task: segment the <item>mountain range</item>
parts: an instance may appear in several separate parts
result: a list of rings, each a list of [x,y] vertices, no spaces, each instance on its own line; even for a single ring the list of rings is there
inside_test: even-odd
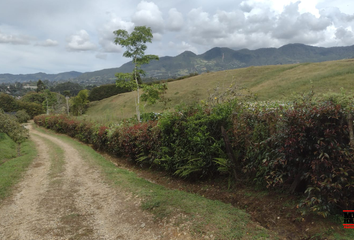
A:
[[[191,73],[199,73],[211,71],[217,71],[247,67],[252,66],[273,65],[299,63],[306,62],[318,62],[354,58],[354,46],[325,48],[310,46],[302,44],[290,44],[277,48],[263,48],[255,50],[241,49],[243,50],[233,50],[229,48],[225,48],[215,47],[204,53],[199,55],[189,51],[186,51],[174,57],[161,57],[159,61],[152,61],[147,65],[143,65],[142,68],[146,73],[146,79],[149,80],[174,78],[187,75]],[[70,81],[79,83],[85,85],[101,85],[107,83],[111,83],[115,81],[115,73],[120,72],[132,72],[133,68],[133,64],[131,61],[117,68],[106,69],[92,72],[80,73],[75,71],[56,74],[47,74],[43,73],[14,75],[10,74],[0,74],[0,83],[5,82],[19,82],[43,80],[56,81]]]

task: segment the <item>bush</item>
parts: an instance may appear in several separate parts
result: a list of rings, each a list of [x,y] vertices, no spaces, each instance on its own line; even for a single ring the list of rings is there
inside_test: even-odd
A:
[[[180,108],[175,112],[167,112],[160,115],[159,119],[141,123],[126,121],[112,128],[79,121],[62,115],[54,116],[38,116],[34,119],[37,124],[75,137],[99,150],[120,156],[124,155],[136,163],[160,168],[178,176],[192,179],[203,178],[211,178],[226,172],[238,180],[242,178],[258,185],[281,189],[301,195],[303,199],[299,206],[305,206],[324,216],[339,209],[352,209],[354,205],[354,159],[349,134],[353,130],[347,117],[349,113],[354,114],[347,103],[344,107],[332,102],[301,102],[291,106],[268,106],[245,104],[234,100],[211,108],[206,105]]]
[[[90,92],[88,99],[90,101],[97,101],[122,93],[129,92],[129,89],[127,88],[117,87],[116,84],[106,84],[108,85],[104,85],[97,87],[93,88]]]
[[[12,117],[6,114],[0,109],[0,132],[6,133],[13,141],[19,144],[25,141],[28,137],[28,130],[23,127]]]
[[[218,175],[218,166],[215,161],[216,158],[226,158],[224,141],[221,134],[221,126],[227,129],[231,126],[230,116],[235,105],[235,102],[227,104],[221,105],[213,109],[210,109],[205,107],[197,106],[181,109],[177,112],[162,115],[159,124],[161,131],[161,158],[156,160],[158,164],[163,166],[166,170],[182,177],[190,177],[194,178]]]
[[[27,114],[26,110],[20,110],[16,112],[15,117],[16,117],[18,122],[21,123],[25,123],[32,118]]]
[[[331,211],[339,208],[346,209],[354,208],[354,192],[352,187],[354,182],[354,167],[353,150],[350,146],[346,113],[340,105],[335,105],[329,101],[315,105],[295,105],[294,109],[286,111],[283,118],[281,131],[277,132],[275,145],[278,152],[278,158],[268,159],[264,162],[269,168],[269,173],[267,179],[269,186],[285,186],[290,183],[290,191],[293,192],[297,189],[307,192],[307,196],[300,206],[308,206],[313,210],[325,216]]]

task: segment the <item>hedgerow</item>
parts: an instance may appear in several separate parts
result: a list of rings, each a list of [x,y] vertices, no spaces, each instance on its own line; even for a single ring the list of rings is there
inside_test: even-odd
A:
[[[158,168],[179,176],[192,179],[209,178],[226,173],[237,181],[242,180],[263,187],[282,189],[292,194],[299,194],[303,197],[298,207],[304,207],[325,216],[339,209],[350,209],[354,207],[354,174],[353,143],[350,139],[350,135],[353,131],[351,116],[353,112],[348,103],[345,107],[332,101],[303,101],[288,105],[250,104],[235,100],[211,107],[206,104],[180,108],[173,112],[167,112],[158,116],[159,119],[140,123],[128,121],[109,127],[81,121],[63,115],[53,116],[40,115],[34,118],[36,124],[67,134],[93,146],[94,148],[118,156],[125,156],[135,163]]]

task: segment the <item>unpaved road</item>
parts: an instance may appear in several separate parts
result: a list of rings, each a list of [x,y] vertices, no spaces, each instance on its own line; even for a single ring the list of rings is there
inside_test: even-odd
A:
[[[30,126],[31,139],[35,142],[38,150],[38,155],[20,183],[16,187],[12,196],[2,202],[0,206],[0,239],[22,239],[26,240],[49,239],[158,239],[191,239],[188,234],[181,232],[170,224],[160,224],[153,222],[152,216],[140,210],[140,200],[128,193],[112,188],[104,182],[99,169],[85,163],[75,148],[55,137],[38,132]],[[64,151],[64,170],[55,175],[51,174],[52,150],[47,142],[52,142]]]

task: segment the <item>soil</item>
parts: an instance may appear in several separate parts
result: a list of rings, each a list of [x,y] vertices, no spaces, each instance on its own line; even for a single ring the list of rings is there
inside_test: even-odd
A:
[[[188,233],[182,231],[170,224],[156,222],[151,214],[141,211],[140,204],[140,199],[119,189],[113,188],[104,182],[99,170],[90,164],[86,164],[74,147],[50,135],[38,132],[29,125],[31,139],[36,143],[38,155],[26,173],[23,179],[16,187],[12,196],[0,203],[0,239],[108,239],[193,239]],[[64,151],[65,161],[63,171],[52,175],[51,170],[51,148],[47,145],[48,141],[52,142],[58,146]]]

